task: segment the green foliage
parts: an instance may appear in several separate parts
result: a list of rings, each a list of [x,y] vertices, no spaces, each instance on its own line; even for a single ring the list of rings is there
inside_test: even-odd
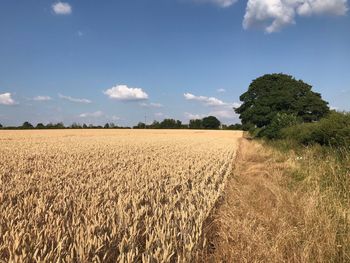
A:
[[[43,123],[39,123],[36,125],[36,129],[45,129],[45,125]]]
[[[156,121],[152,121],[154,122],[150,125],[147,125],[146,128],[153,129],[179,129],[183,128],[182,122],[180,120],[170,119],[164,119],[164,120],[160,122]]]
[[[222,125],[222,129],[225,130],[242,130],[243,128],[241,124],[232,124],[230,125]]]
[[[242,124],[248,126],[256,128],[261,128],[269,126],[277,114],[278,113],[294,114],[304,122],[311,122],[319,120],[329,112],[328,103],[321,99],[321,95],[312,91],[312,87],[301,80],[296,80],[291,76],[283,74],[268,74],[254,80],[250,85],[248,91],[240,96],[240,100],[243,102],[241,106],[235,109],[236,113],[240,114],[240,119],[242,120]]]
[[[202,121],[201,119],[193,119],[191,120],[190,120],[189,124],[189,128],[192,129],[201,129],[203,128]]]
[[[164,119],[160,124],[160,128],[165,129],[180,129],[182,125],[181,121],[173,119]]]
[[[209,116],[202,119],[202,125],[204,129],[217,129],[219,128],[221,124],[219,120],[215,117],[213,116]]]
[[[34,128],[32,124],[26,121],[26,122],[23,123],[21,127],[23,129],[33,129]]]
[[[316,143],[322,145],[333,146],[337,147],[342,146],[350,147],[350,113],[331,112],[329,115],[322,119],[318,122],[312,123],[305,123],[289,127],[282,130],[281,134],[282,138],[291,139],[296,141],[299,143],[307,145]]]
[[[71,126],[72,129],[81,129],[82,127],[79,123],[73,122]]]
[[[0,122],[0,128],[3,128],[2,124]]]
[[[140,122],[135,126],[132,128],[137,129],[145,129],[146,128],[146,124],[142,122]]]
[[[257,135],[260,137],[266,137],[269,139],[277,139],[281,138],[281,130],[288,127],[296,125],[301,122],[299,118],[295,115],[293,114],[281,113],[277,113],[273,119],[272,120],[270,125],[262,129]]]
[[[53,123],[49,123],[46,125],[46,129],[64,129],[65,127],[63,123],[61,122],[54,124]]]

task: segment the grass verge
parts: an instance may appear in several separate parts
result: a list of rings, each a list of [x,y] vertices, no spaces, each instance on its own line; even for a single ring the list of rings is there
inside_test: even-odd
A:
[[[230,179],[220,204],[206,224],[204,229],[206,245],[199,258],[198,262],[350,262],[350,152],[321,147],[297,148],[292,149],[289,144],[284,141],[272,143],[258,143],[254,141],[243,140],[236,161],[234,175]]]

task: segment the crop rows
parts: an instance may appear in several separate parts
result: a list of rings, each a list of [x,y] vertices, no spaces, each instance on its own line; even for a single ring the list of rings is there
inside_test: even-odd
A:
[[[218,131],[112,131],[85,130],[81,131],[2,131],[0,135],[0,262],[191,262],[200,248],[203,222],[207,217],[224,188],[227,177],[231,174],[239,133]]]

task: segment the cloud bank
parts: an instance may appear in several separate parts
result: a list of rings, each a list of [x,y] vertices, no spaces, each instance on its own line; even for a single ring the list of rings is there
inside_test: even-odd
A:
[[[65,2],[57,2],[53,4],[52,7],[53,12],[58,15],[68,15],[72,13],[72,8],[70,4]]]
[[[126,85],[117,85],[103,92],[106,95],[110,98],[125,101],[129,101],[144,100],[148,99],[148,94],[140,88],[130,88]]]
[[[270,33],[277,32],[288,25],[295,24],[295,18],[299,16],[326,15],[341,16],[346,14],[348,10],[348,0],[248,0],[247,3],[246,10],[243,21],[243,29],[256,28],[261,28],[265,30],[265,32]],[[212,3],[224,8],[230,7],[238,1],[236,0],[191,0],[200,3]]]
[[[249,0],[247,4],[246,11],[243,22],[244,29],[248,29],[254,27],[263,28],[267,33],[271,33],[279,31],[286,26],[291,24],[295,24],[295,17],[298,16],[325,15],[333,15],[338,16],[345,15],[348,10],[347,4],[347,0]]]
[[[2,93],[4,94],[0,94],[0,104],[5,105],[15,105],[16,103],[12,97],[12,94],[10,93]]]

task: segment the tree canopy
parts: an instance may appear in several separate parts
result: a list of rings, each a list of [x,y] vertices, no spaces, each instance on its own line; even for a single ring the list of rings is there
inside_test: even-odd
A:
[[[215,117],[213,116],[209,116],[202,119],[202,124],[203,128],[208,129],[217,129],[219,128],[221,124],[220,121]]]
[[[30,129],[34,128],[32,124],[26,121],[26,122],[23,123],[22,126],[23,129]]]
[[[203,127],[202,123],[202,119],[193,119],[189,121],[189,128],[192,129],[202,129]]]
[[[241,106],[235,109],[235,113],[239,114],[243,125],[259,128],[267,127],[272,121],[278,113],[282,113],[294,115],[303,122],[311,122],[320,120],[323,117],[330,111],[327,102],[323,100],[320,94],[312,91],[312,86],[306,83],[301,80],[297,80],[291,76],[283,74],[268,74],[254,80],[250,85],[247,92],[243,93],[239,98],[243,102]]]

